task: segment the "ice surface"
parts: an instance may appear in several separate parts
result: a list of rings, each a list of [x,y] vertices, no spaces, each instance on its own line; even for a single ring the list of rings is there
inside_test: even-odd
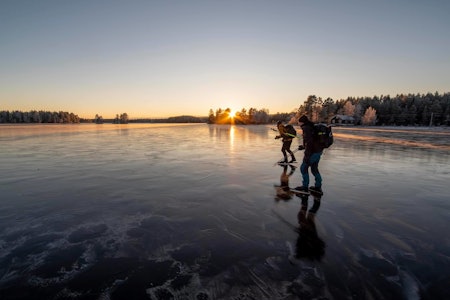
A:
[[[320,164],[324,193],[317,213],[310,213],[314,203],[312,195],[306,203],[293,194],[280,196],[280,180],[286,181],[283,167],[274,164],[281,156],[281,146],[270,126],[168,125],[137,125],[1,125],[0,133],[0,299],[20,298],[47,299],[53,298],[120,299],[126,297],[160,299],[171,298],[217,299],[238,298],[276,299],[317,298],[390,299],[419,298],[440,299],[449,298],[448,283],[450,279],[450,241],[448,234],[450,216],[449,187],[450,130],[446,129],[414,128],[334,128],[335,144],[324,152]],[[302,181],[297,167],[286,183],[292,188]],[[324,254],[303,256],[298,254],[324,250]]]

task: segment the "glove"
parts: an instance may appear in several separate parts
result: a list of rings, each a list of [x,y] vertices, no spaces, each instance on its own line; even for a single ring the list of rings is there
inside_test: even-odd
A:
[[[298,150],[303,150],[306,148],[302,145],[299,145],[298,148]]]

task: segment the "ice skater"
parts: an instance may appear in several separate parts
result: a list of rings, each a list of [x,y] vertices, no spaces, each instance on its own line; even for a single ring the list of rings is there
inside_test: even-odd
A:
[[[310,121],[306,115],[300,117],[298,122],[302,129],[303,133],[303,145],[300,145],[298,149],[300,150],[304,150],[304,155],[302,163],[300,167],[300,171],[302,175],[302,185],[294,189],[304,192],[309,192],[321,195],[323,195],[322,188],[322,178],[318,168],[319,162],[324,148],[320,144],[314,137],[314,123]],[[308,188],[310,182],[309,173],[309,168],[311,168],[311,171],[315,179],[315,185]]]
[[[279,133],[275,138],[276,139],[282,138],[282,142],[283,142],[281,150],[282,154],[283,152],[284,159],[279,162],[280,163],[288,163],[288,160],[287,154],[288,152],[291,156],[291,160],[289,162],[290,163],[296,162],[296,159],[293,152],[292,152],[290,148],[292,143],[293,137],[294,136],[290,135],[281,121],[277,121],[277,126]]]

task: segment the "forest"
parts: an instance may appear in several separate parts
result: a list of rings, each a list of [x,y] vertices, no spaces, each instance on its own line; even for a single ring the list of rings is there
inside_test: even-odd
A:
[[[351,117],[353,125],[403,126],[450,126],[450,93],[436,94],[429,93],[425,94],[401,94],[394,97],[386,96],[362,97],[351,97],[335,101],[330,98],[323,99],[314,95],[309,95],[303,104],[289,113],[283,113],[269,114],[268,109],[261,109],[251,108],[247,110],[244,108],[236,113],[231,117],[232,112],[229,108],[223,109],[219,108],[215,112],[210,108],[208,119],[208,123],[217,124],[263,124],[272,123],[278,120],[289,122],[294,116],[298,117],[305,114],[314,122],[321,122],[329,124],[333,118],[338,115]]]
[[[94,122],[100,124],[105,122],[117,124],[127,124],[129,120],[127,112],[119,115],[118,113],[114,119],[103,119],[103,117],[96,114],[94,119],[87,119],[81,118],[77,115],[71,112],[67,112],[61,111],[57,112],[45,111],[39,111],[33,110],[28,112],[16,111],[0,111],[0,123],[56,123],[56,124],[60,123],[64,124],[73,123],[90,123]]]
[[[179,116],[161,119],[130,119],[127,113],[117,114],[115,119],[104,119],[98,114],[92,119],[84,119],[73,113],[69,112],[31,111],[27,112],[17,111],[0,111],[0,123],[77,123],[86,122],[123,124],[128,123],[199,123],[206,122],[212,124],[270,124],[279,120],[288,122],[305,114],[314,122],[332,123],[333,118],[340,116],[351,118],[351,125],[403,126],[450,126],[450,93],[440,94],[436,92],[424,94],[401,94],[394,97],[386,96],[362,97],[350,97],[336,101],[330,98],[323,99],[311,94],[299,107],[289,112],[270,114],[268,109],[245,108],[233,113],[230,108],[210,109],[208,117]]]
[[[0,123],[80,123],[80,119],[77,114],[61,111],[57,112],[43,111],[37,111],[33,110],[28,112],[16,111],[0,111]]]

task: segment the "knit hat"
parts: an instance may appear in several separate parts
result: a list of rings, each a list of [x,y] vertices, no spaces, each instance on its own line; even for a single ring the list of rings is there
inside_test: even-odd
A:
[[[309,121],[308,117],[305,115],[304,115],[300,117],[298,121],[302,123],[305,123]]]

